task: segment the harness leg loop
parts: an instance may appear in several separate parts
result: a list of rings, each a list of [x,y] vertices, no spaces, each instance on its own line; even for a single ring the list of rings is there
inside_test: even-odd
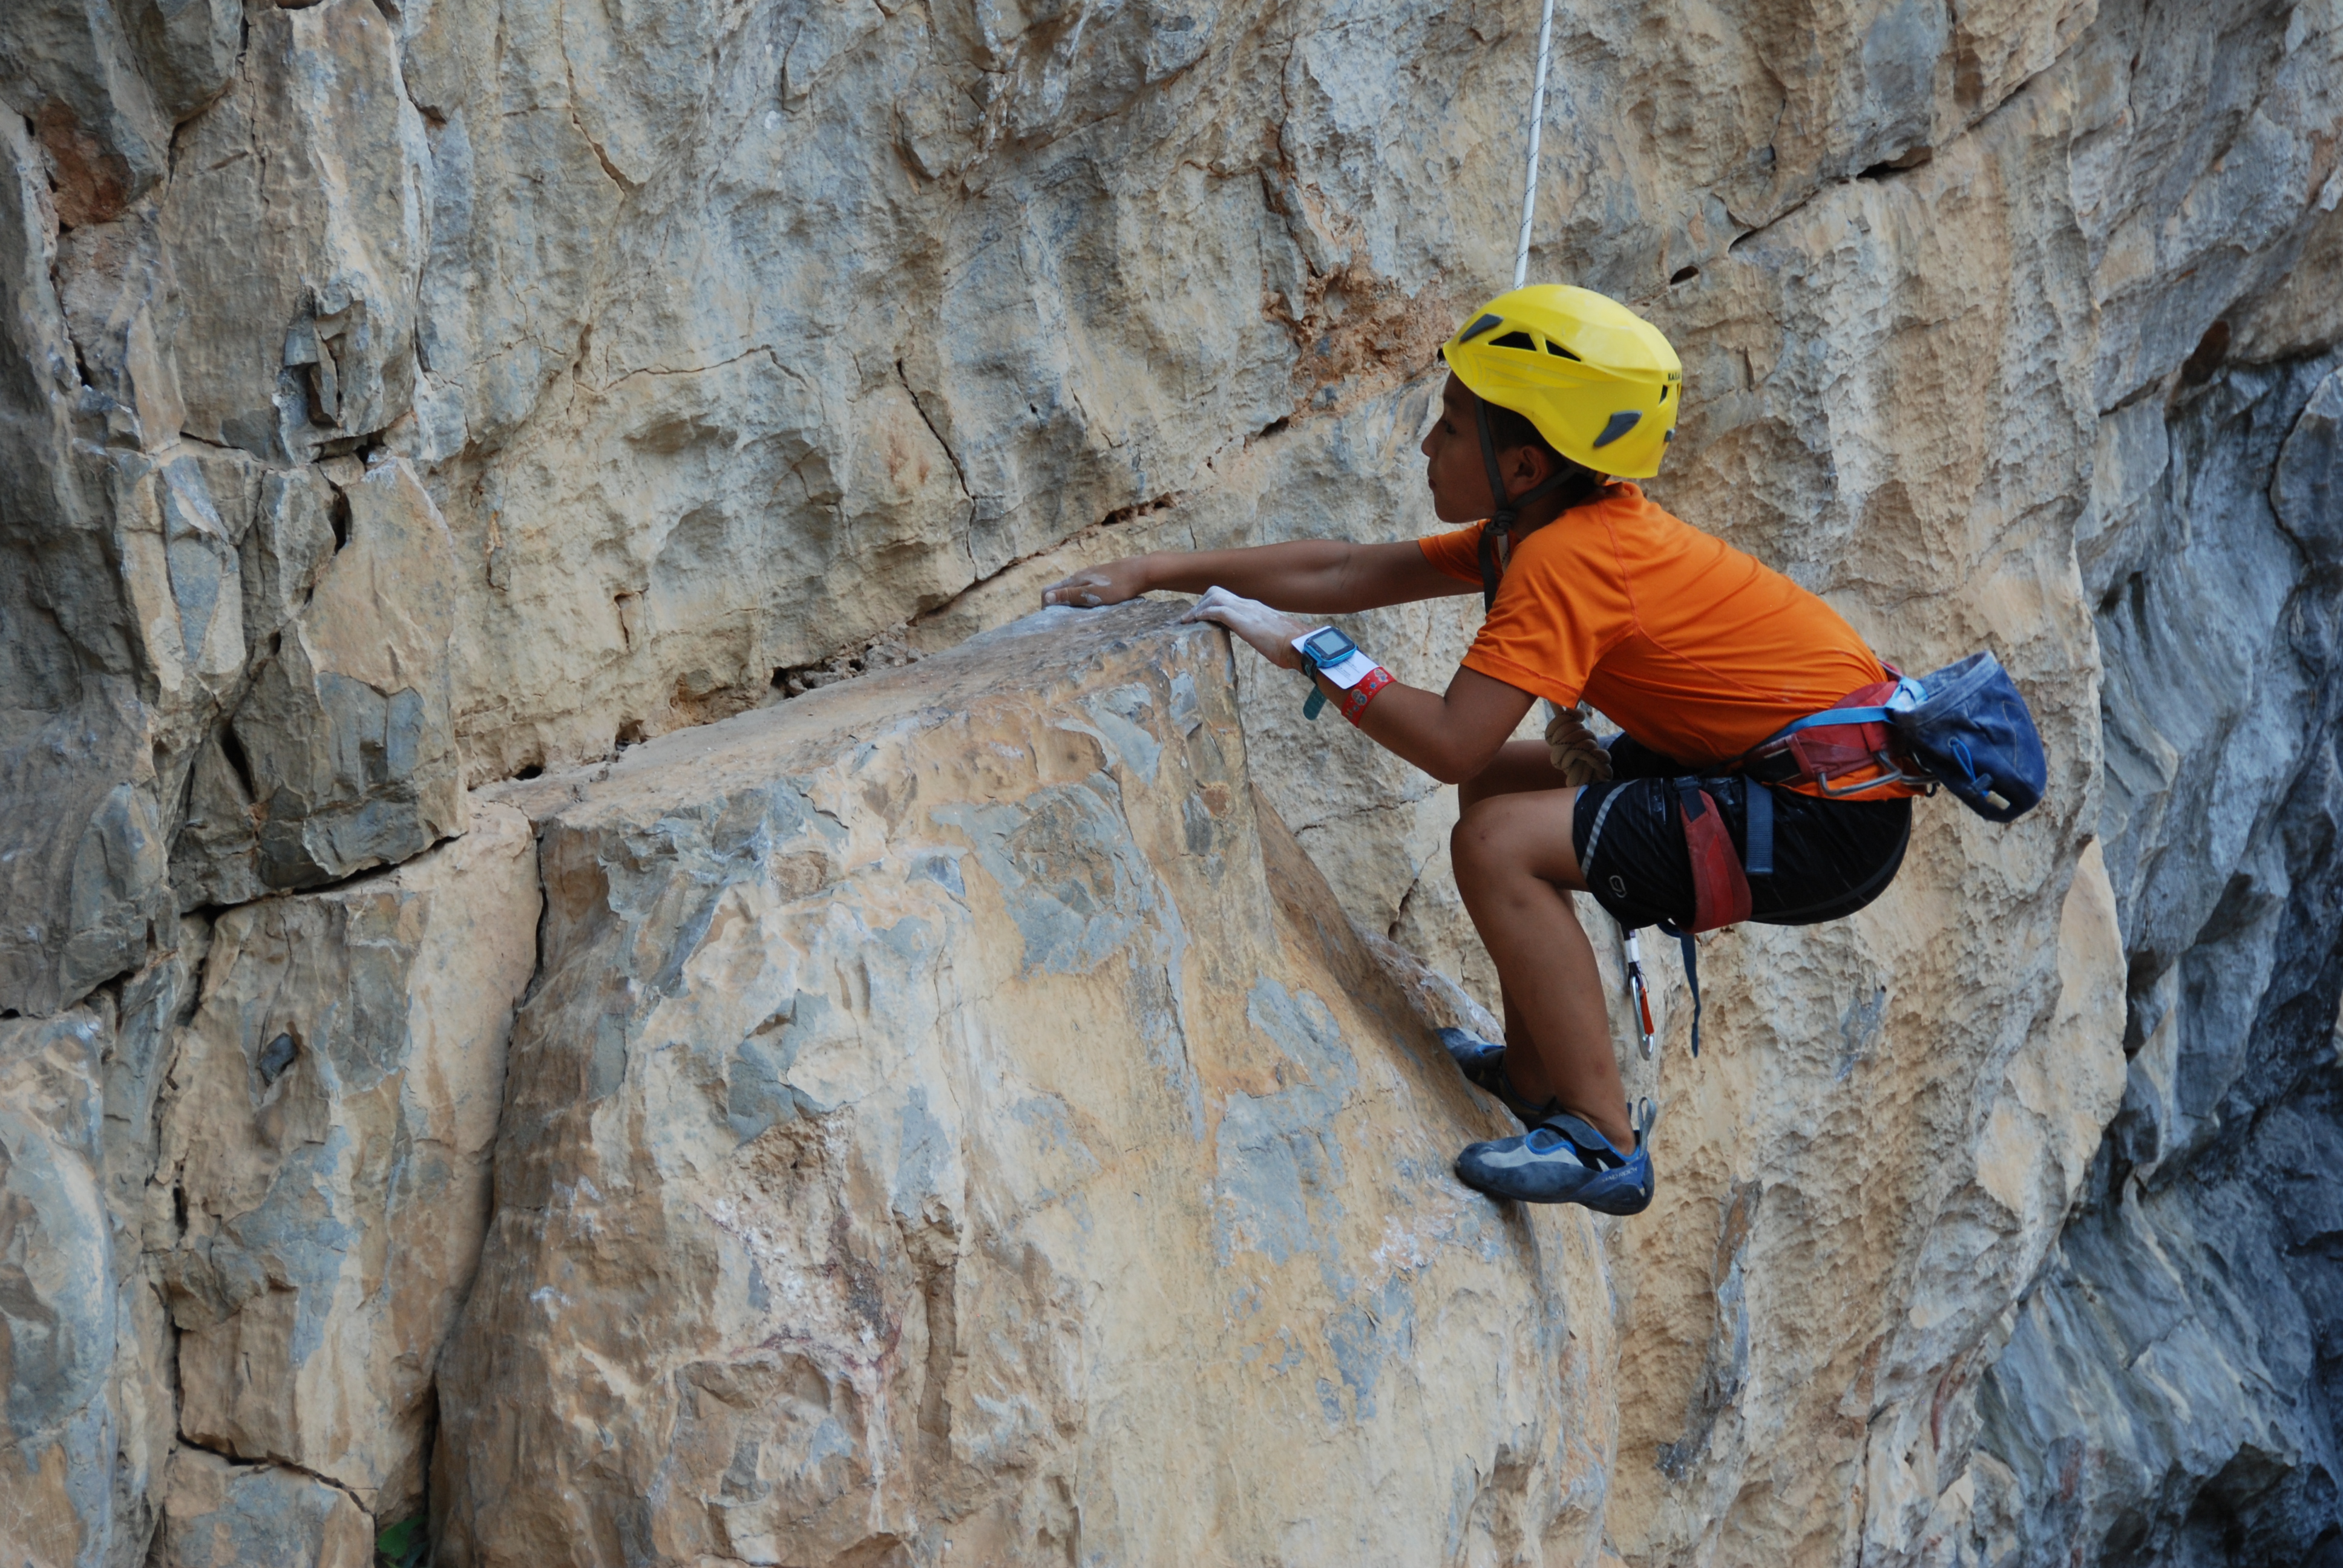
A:
[[[1754,779],[1745,779],[1746,850],[1745,861],[1746,874],[1753,877],[1772,875],[1774,871],[1774,799],[1770,788]]]

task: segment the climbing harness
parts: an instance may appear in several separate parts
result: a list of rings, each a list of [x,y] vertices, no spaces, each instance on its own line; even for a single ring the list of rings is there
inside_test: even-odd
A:
[[[1772,874],[1772,795],[1765,785],[1751,782],[1745,787],[1746,859],[1737,853],[1714,799],[1693,777],[1673,780],[1679,796],[1680,819],[1694,882],[1695,916],[1687,927],[1659,920],[1660,930],[1678,941],[1693,1005],[1689,1048],[1694,1058],[1699,1054],[1703,1007],[1697,971],[1695,934],[1735,924],[1750,917],[1753,900],[1749,876]]]
[[[1789,724],[1746,754],[1738,766],[1745,775],[1769,784],[1808,784],[1827,799],[1845,799],[1897,786],[1926,794],[1935,784],[1907,755],[1900,757],[1885,706],[1906,688],[1900,675],[1896,678],[1865,686],[1841,699],[1832,709]],[[1879,771],[1871,777],[1852,777],[1869,768]]]
[[[1785,726],[1727,767],[1744,779],[1745,854],[1736,855],[1715,802],[1694,778],[1674,780],[1694,889],[1695,916],[1687,928],[1659,922],[1680,944],[1694,1006],[1692,1052],[1699,1054],[1701,1008],[1694,935],[1746,920],[1752,905],[1748,878],[1773,874],[1773,786],[1798,783],[1814,785],[1825,798],[1841,799],[1890,788],[1929,794],[1940,784],[1979,815],[1996,823],[2008,823],[2037,804],[2046,786],[2046,763],[2040,739],[2023,698],[1991,651],[1979,651],[1922,679],[1904,677],[1856,689],[1835,706]],[[1833,785],[1832,778],[1873,766],[1884,775]]]
[[[1763,741],[1733,766],[1767,783],[1810,782],[1835,799],[1898,785],[1926,794],[1941,784],[1977,814],[1998,824],[2012,821],[2037,804],[2046,785],[2046,762],[2037,730],[2021,694],[1991,651],[1979,651],[1920,680],[1905,677],[1857,689],[1829,709],[1798,719]],[[1887,775],[1833,786],[1832,770],[1875,765]]]
[[[1854,693],[1839,706],[1788,725],[1749,754],[1751,764],[1786,754],[1813,758],[1849,749],[1845,740],[1814,742],[1807,738],[1860,731],[1868,755],[1896,775],[1832,790],[1820,767],[1802,763],[1800,777],[1813,779],[1829,794],[1853,794],[1902,781],[1930,789],[1940,783],[1976,814],[1998,824],[2013,821],[2038,802],[2046,786],[2046,762],[2040,738],[2023,698],[1991,651],[1979,651],[1918,681],[1908,678]]]

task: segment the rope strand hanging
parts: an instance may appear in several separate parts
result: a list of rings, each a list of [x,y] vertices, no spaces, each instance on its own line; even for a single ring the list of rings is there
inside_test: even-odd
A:
[[[1549,74],[1554,0],[1544,0],[1530,114],[1523,208],[1518,234],[1513,286],[1518,290],[1526,285],[1540,163],[1543,116]],[[1636,932],[1622,924],[1623,958],[1632,1017],[1643,1058],[1647,1060],[1654,1055],[1657,1040]],[[1543,702],[1551,727],[1564,712],[1550,698]],[[1583,705],[1572,712],[1583,723],[1590,715]],[[1697,1052],[1697,1019],[1695,1015],[1694,1049]]]
[[[1525,285],[1531,243],[1539,168],[1543,113],[1547,85],[1554,0],[1544,0],[1529,123],[1524,196],[1519,230],[1513,286],[1518,289]]]
[[[1528,129],[1524,193],[1519,229],[1513,286],[1517,289],[1525,286],[1533,231],[1541,150],[1543,113],[1548,84],[1554,7],[1554,0],[1544,0]],[[1550,699],[1544,703],[1550,720],[1560,717],[1562,709]]]

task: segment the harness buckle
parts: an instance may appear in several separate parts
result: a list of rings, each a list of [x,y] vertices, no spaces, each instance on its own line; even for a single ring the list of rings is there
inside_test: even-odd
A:
[[[1885,750],[1874,753],[1874,760],[1881,767],[1889,769],[1888,776],[1870,779],[1843,787],[1833,787],[1828,773],[1817,770],[1812,779],[1825,798],[1841,799],[1862,794],[1882,788],[1900,784],[1908,784],[1919,789],[1923,794],[1932,794],[1936,786],[1933,779],[1909,773]]]

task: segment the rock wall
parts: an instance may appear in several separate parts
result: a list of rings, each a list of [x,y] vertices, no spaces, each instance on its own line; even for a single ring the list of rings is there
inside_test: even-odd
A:
[[[189,1442],[225,1455],[282,1461],[344,1489],[372,1516],[400,1520],[420,1509],[435,1404],[434,1363],[475,1269],[488,1210],[488,1159],[498,1128],[513,1011],[536,967],[539,898],[533,837],[518,812],[484,807],[470,832],[392,871],[307,896],[261,900],[224,913],[216,926],[201,1004],[180,1035],[163,1111],[156,1184],[170,1191],[172,1213],[160,1273],[177,1332],[181,1429]]]
[[[2332,1562],[2343,1550],[2336,1349],[2343,1343],[2343,1285],[2329,1175],[2343,1137],[2336,1070],[2343,795],[2332,739],[2343,700],[2338,643],[2343,542],[2343,356],[2332,348],[2332,295],[2309,335],[2280,296],[2232,329],[2258,351],[2241,363],[2192,365],[2171,397],[2116,411],[2103,423],[2099,533],[2085,560],[2107,661],[2106,840],[2125,930],[2128,995],[2127,1090],[2073,1221],[1984,1392],[1995,1541],[2011,1561],[2049,1563],[2075,1543],[2114,1563]],[[2328,267],[2343,224],[2327,225]]]
[[[434,1504],[447,1562],[1464,1560],[1537,1551],[1584,1562],[1599,1542],[1614,1354],[1601,1230],[1587,1214],[1502,1212],[1442,1174],[1453,1150],[1504,1124],[1455,1074],[1430,1025],[1350,930],[1323,881],[1252,789],[1221,633],[1162,634],[1169,611],[1052,612],[916,667],[641,747],[592,781],[521,787],[509,796],[538,819],[548,893],[540,981],[515,1031],[492,1231],[461,1329],[444,1358]]]
[[[1493,1000],[1444,865],[1449,795],[1344,732],[1299,720],[1292,684],[1199,638],[1061,655],[1012,639],[949,654],[1068,567],[1142,548],[1429,528],[1412,450],[1437,388],[1432,349],[1510,274],[1530,6],[706,4],[623,9],[565,0],[17,0],[0,16],[0,1547],[44,1565],[363,1559],[368,1533],[427,1507],[467,1560],[523,1561],[548,1531],[593,1559],[936,1561],[960,1519],[1010,1559],[1059,1554],[1071,1537],[1310,1561],[1332,1543],[1373,1557],[1295,1492],[1198,1543],[1164,1506],[1222,1485],[1200,1415],[1165,1450],[1194,1467],[1172,1483],[1131,1480],[1117,1392],[1153,1354],[1243,1360],[1198,1295],[1168,1322],[1129,1306],[1128,1231],[1065,1231],[1175,1076],[1146,1053],[1150,964],[1131,958],[1176,923],[1235,977],[1195,1004],[1222,1103],[1339,1085],[1325,1201],[1293,1236],[1214,1231],[1195,1183],[1268,1181],[1295,1145],[1211,1136],[1161,1153],[1156,1289],[1255,1271],[1342,1420],[1312,1432],[1305,1484],[1329,1497],[1439,1496],[1389,1526],[1407,1559],[1634,1563],[2289,1562],[2333,1535],[2337,1285],[2318,1176],[2342,1136],[2333,761],[2343,20],[2333,0],[1956,7],[1733,1],[1667,15],[1586,0],[1558,18],[1534,267],[1630,299],[1679,345],[1690,408],[1658,498],[1822,591],[1889,656],[1919,669],[1991,645],[2016,671],[2053,758],[2052,796],[2025,824],[1995,831],[1938,802],[1896,890],[1843,925],[1709,940],[1708,1055],[1687,1062],[1678,994],[1660,1062],[1630,1081],[1664,1104],[1662,1204],[1579,1248],[1423,1265],[1425,1299],[1511,1291],[1544,1324],[1503,1402],[1445,1412],[1423,1450],[1390,1447],[1408,1399],[1494,1374],[1441,1356],[1494,1353],[1360,1307],[1369,1216],[1400,1212],[1388,1151],[1422,1145],[1423,1199],[1514,1240],[1521,1224],[1458,1194],[1433,1148],[1476,1116],[1422,1047],[1393,938]],[[1139,1098],[1060,1138],[1001,1085],[924,992],[880,988],[884,1024],[841,1012],[804,1073],[859,1038],[897,1054],[801,1074],[774,1030],[708,1006],[691,957],[747,960],[694,901],[729,897],[796,953],[900,907],[925,957],[859,941],[997,1018],[1001,1060],[1074,1101],[1008,909],[1035,875],[948,805],[846,795],[772,842],[862,732],[949,772],[1000,762],[1002,809],[1070,789],[1061,829],[1088,930],[1128,929],[1074,990],[1125,1022],[1101,1031]],[[1184,670],[1221,749],[1210,852],[1131,782],[1147,745],[1180,768],[1159,691]],[[1468,600],[1361,617],[1356,629],[1403,677],[1436,683],[1471,634]],[[565,1329],[531,1293],[607,1265],[604,1302],[633,1301],[654,1266],[699,1283],[631,1325]],[[799,1312],[710,1205],[792,1151],[820,1181],[765,1171],[772,1275],[815,1292]],[[668,1414],[589,1432],[576,1407],[477,1398],[530,1369]],[[487,1514],[504,1422],[582,1479]],[[907,833],[954,849],[960,891],[855,856]],[[1098,762],[1079,779],[1045,715],[1084,714]],[[933,1167],[902,1141],[915,1092],[938,1128]],[[846,1343],[863,1314],[902,1338],[879,1363]],[[994,732],[921,718],[947,689]],[[1235,1405],[1267,1435],[1315,1409]]]

